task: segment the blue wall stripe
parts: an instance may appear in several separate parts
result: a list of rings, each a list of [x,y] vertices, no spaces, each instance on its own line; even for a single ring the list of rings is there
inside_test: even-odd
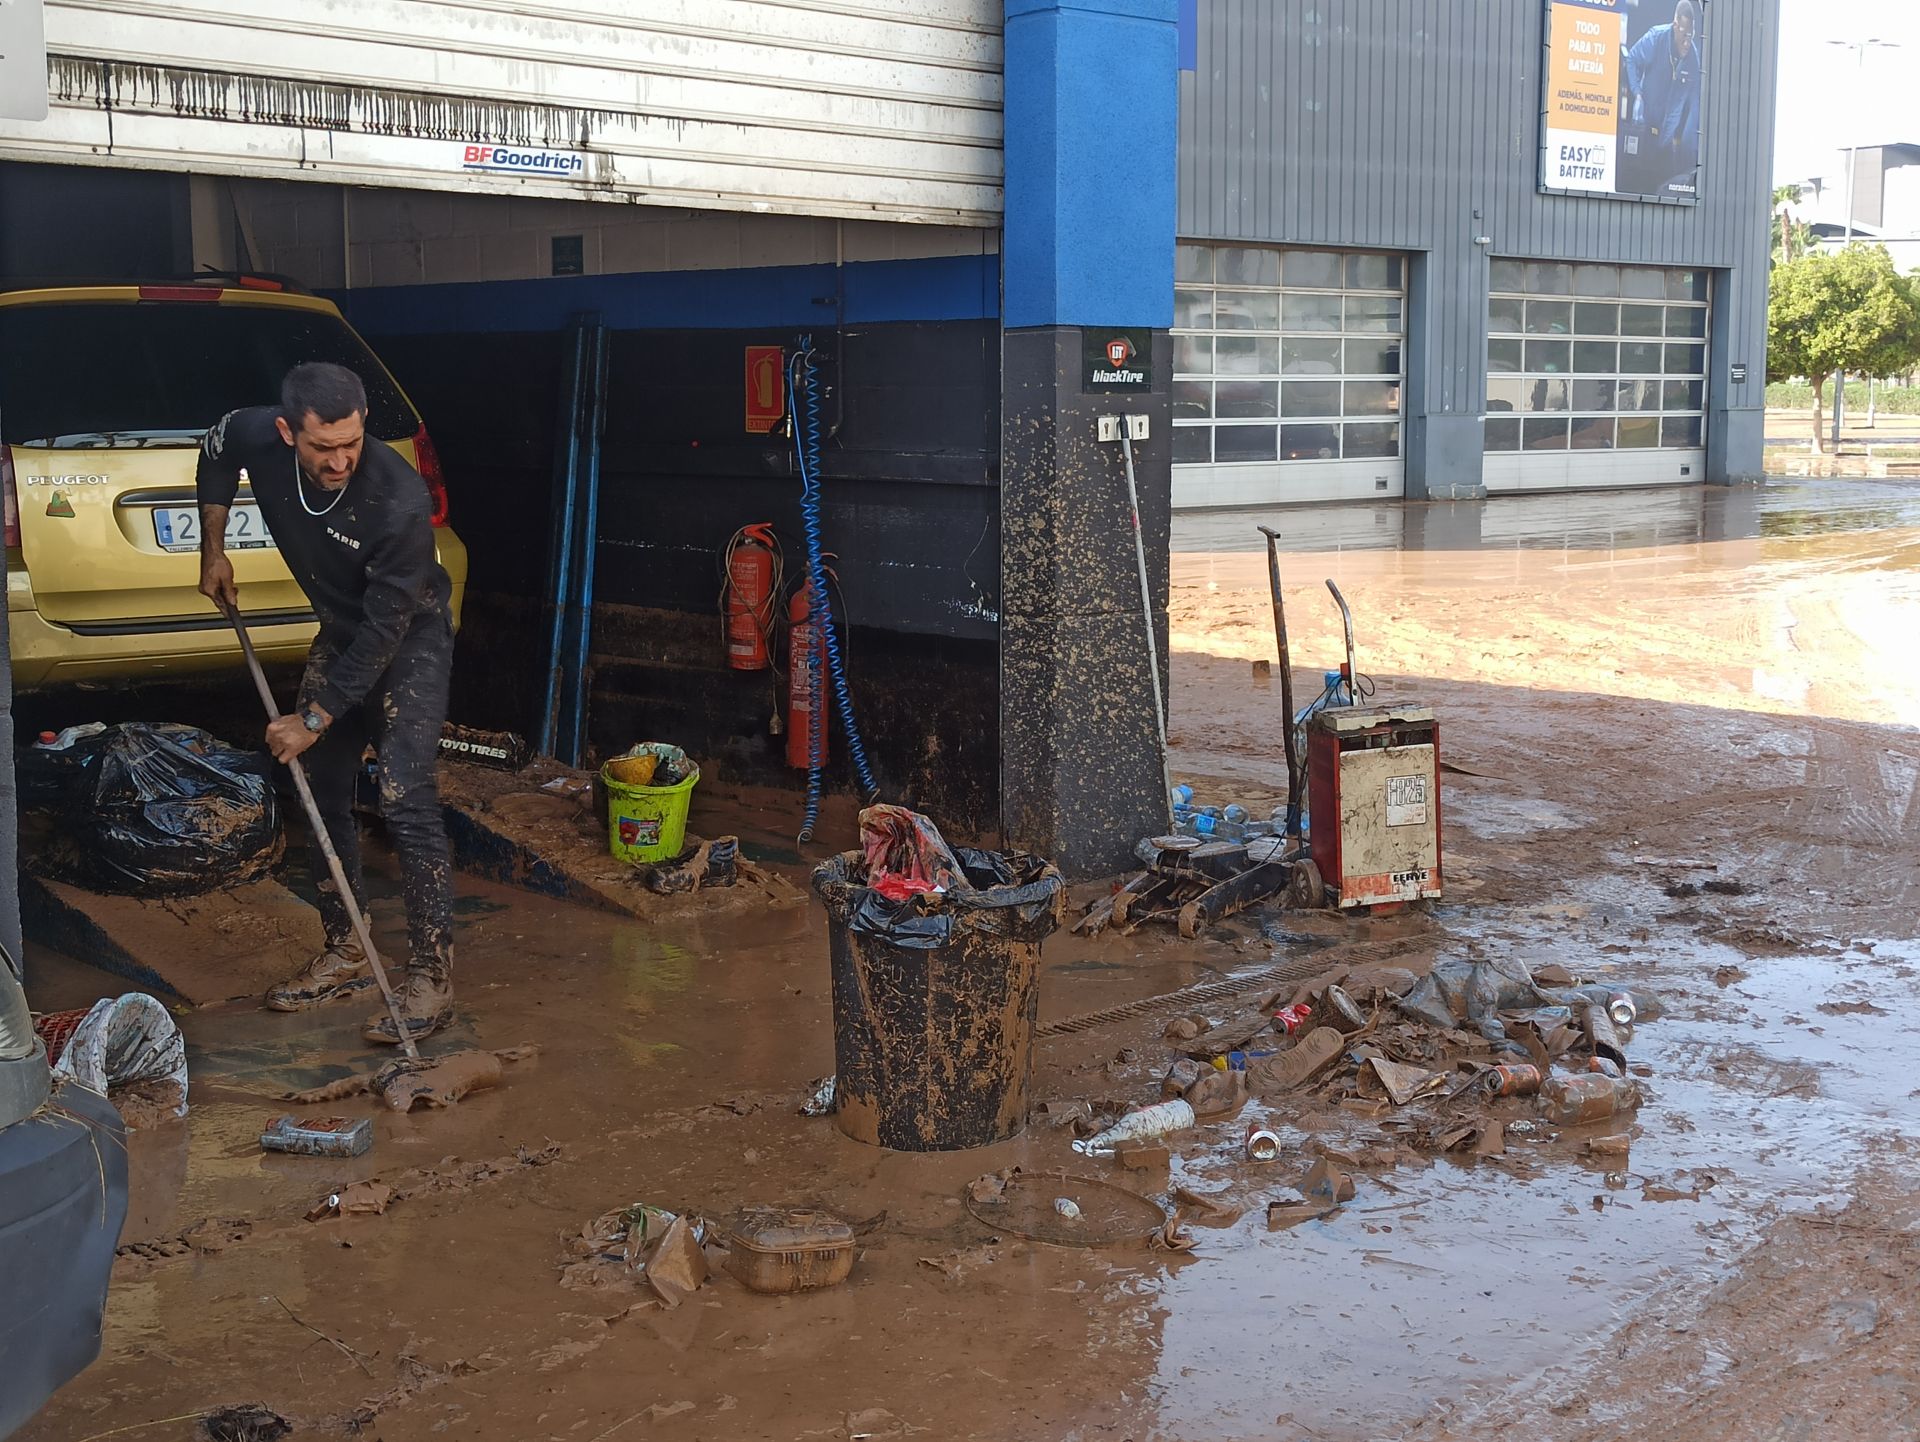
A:
[[[999,315],[999,255],[973,255],[924,259],[702,271],[559,277],[509,281],[412,285],[329,292],[355,327],[370,336],[559,331],[577,311],[597,311],[611,329],[724,329],[831,326],[836,318],[836,285],[844,283],[847,323],[994,319]]]

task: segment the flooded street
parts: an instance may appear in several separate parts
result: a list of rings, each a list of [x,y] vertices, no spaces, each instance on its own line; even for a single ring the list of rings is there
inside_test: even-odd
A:
[[[457,1025],[426,1050],[537,1044],[541,1054],[450,1111],[376,1116],[374,1150],[353,1162],[262,1154],[256,1139],[282,1096],[360,1065],[363,1003],[279,1016],[236,1001],[183,1016],[193,1082],[189,1120],[131,1138],[135,1187],[100,1360],[20,1435],[29,1442],[186,1438],[209,1409],[259,1401],[309,1435],[523,1442],[894,1437],[1210,1442],[1480,1437],[1792,1439],[1913,1436],[1920,1423],[1920,1317],[1912,1296],[1920,1123],[1910,1049],[1920,992],[1920,484],[1814,480],[1759,488],[1180,515],[1173,530],[1173,777],[1263,816],[1284,793],[1280,691],[1252,670],[1275,653],[1260,522],[1278,528],[1300,705],[1343,655],[1329,577],[1352,605],[1358,666],[1382,701],[1431,704],[1439,715],[1447,897],[1430,909],[1374,919],[1254,910],[1189,943],[1162,929],[1046,943],[1035,1100],[1158,1100],[1170,1019],[1201,1009],[1171,994],[1313,957],[1329,973],[1466,958],[1549,964],[1662,997],[1666,1013],[1635,1027],[1629,1055],[1647,1087],[1628,1155],[1587,1155],[1583,1144],[1620,1126],[1519,1130],[1491,1157],[1421,1147],[1407,1108],[1370,1115],[1303,1090],[1174,1137],[1171,1177],[1076,1156],[1055,1128],[966,1154],[914,1155],[867,1148],[797,1109],[834,1062],[823,913],[813,901],[653,925],[459,878]],[[671,1312],[634,1293],[563,1288],[568,1239],[599,1214],[637,1201],[718,1219],[752,1203],[811,1204],[866,1225],[848,1284],[796,1297],[757,1296],[723,1275]],[[1102,1178],[1160,1200],[1186,1188],[1191,1253],[1057,1248],[990,1231],[962,1205],[970,1180],[1012,1165]],[[1265,1204],[1330,1152],[1354,1173],[1354,1201],[1323,1219],[1269,1232]],[[36,1009],[77,1005],[117,987],[86,967],[41,953],[29,975]],[[396,1189],[384,1214],[305,1220],[329,1191],[371,1177]],[[1282,1140],[1277,1162],[1247,1162],[1240,1141],[1257,1120]],[[376,929],[397,942],[402,918],[389,864]],[[792,816],[762,814],[766,837],[790,833]],[[1091,1014],[1165,996],[1116,1022]],[[1494,1106],[1510,1122],[1534,1113],[1517,1098]]]

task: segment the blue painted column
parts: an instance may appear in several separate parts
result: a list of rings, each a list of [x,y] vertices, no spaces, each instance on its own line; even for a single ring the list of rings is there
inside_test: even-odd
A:
[[[1125,868],[1136,840],[1168,826],[1147,644],[1121,446],[1096,439],[1099,416],[1145,415],[1150,437],[1133,445],[1158,652],[1165,667],[1171,446],[1169,392],[1176,196],[1180,0],[1007,0],[1005,42],[1005,210],[1003,244],[1002,639],[1002,819],[1009,843],[1053,857],[1073,876],[1097,875]]]

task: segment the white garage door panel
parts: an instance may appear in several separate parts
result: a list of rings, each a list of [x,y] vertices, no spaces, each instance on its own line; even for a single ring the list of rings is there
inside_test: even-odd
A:
[[[818,0],[613,0],[597,4],[451,4],[440,0],[234,1],[50,0],[46,13],[55,110],[47,123],[0,122],[0,155],[238,173],[303,174],[322,180],[523,193],[527,190],[686,205],[994,224],[1001,208],[1001,0],[898,0],[892,5],[841,6]],[[576,151],[585,161],[574,178],[466,172],[444,158],[454,141]]]

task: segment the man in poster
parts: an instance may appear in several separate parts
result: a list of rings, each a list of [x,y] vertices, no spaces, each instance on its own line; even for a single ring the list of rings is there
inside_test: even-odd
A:
[[[1671,22],[1652,25],[1630,43],[1624,57],[1618,152],[1619,161],[1618,190],[1629,194],[1690,197],[1696,195],[1700,137],[1702,71],[1700,49],[1701,13],[1697,0],[1677,0]],[[1628,23],[1630,31],[1646,23],[1637,12]],[[1650,10],[1662,0],[1651,0]]]

